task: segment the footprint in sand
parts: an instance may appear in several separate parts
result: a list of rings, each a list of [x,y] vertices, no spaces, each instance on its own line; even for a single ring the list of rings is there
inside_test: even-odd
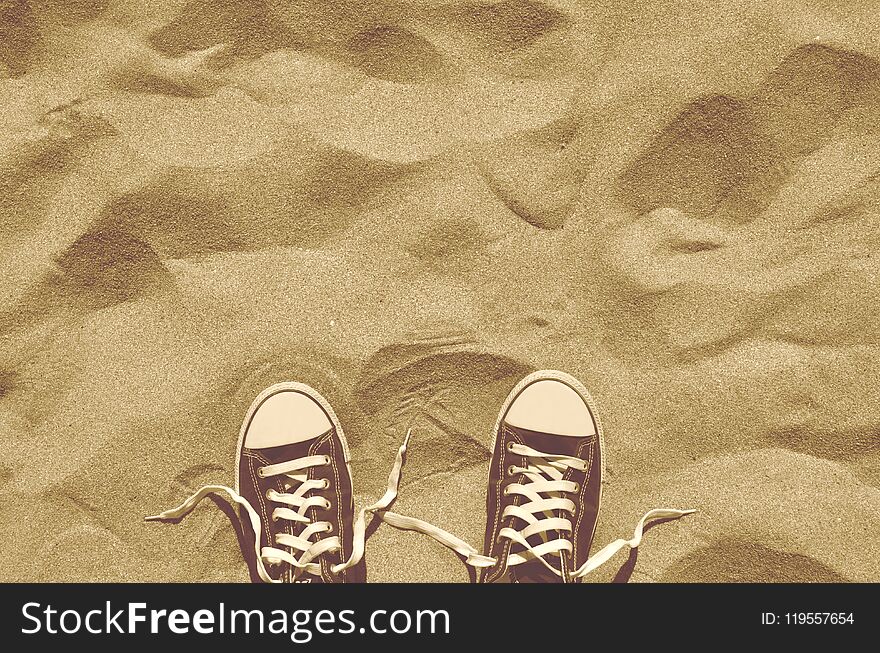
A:
[[[413,433],[406,476],[407,482],[439,473],[447,473],[485,461],[493,427],[501,401],[512,386],[533,368],[523,362],[484,350],[476,343],[455,336],[406,342],[381,349],[367,360],[353,393],[366,418],[384,439],[398,442],[410,427]]]

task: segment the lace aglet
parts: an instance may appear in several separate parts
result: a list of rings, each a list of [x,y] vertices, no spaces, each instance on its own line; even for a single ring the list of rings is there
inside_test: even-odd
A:
[[[165,521],[173,517],[164,512],[157,515],[147,516],[144,519],[145,522],[161,521]]]

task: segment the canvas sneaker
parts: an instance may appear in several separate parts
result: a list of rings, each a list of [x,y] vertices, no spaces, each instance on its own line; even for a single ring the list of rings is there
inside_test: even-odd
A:
[[[224,495],[236,504],[246,540],[253,541],[253,555],[249,555],[261,580],[267,582],[363,582],[365,578],[363,560],[367,514],[386,509],[395,499],[405,447],[401,447],[389,480],[389,491],[377,502],[363,509],[355,516],[349,449],[342,427],[330,404],[313,388],[301,383],[287,382],[273,385],[259,394],[248,410],[239,434],[235,463],[235,486],[205,485],[179,506],[145,519],[151,520],[178,520],[190,513],[202,499],[211,495]]]
[[[569,375],[558,371],[544,370],[529,375],[516,385],[503,404],[493,432],[487,494],[487,522],[482,553],[459,538],[422,520],[391,512],[383,512],[382,519],[394,527],[424,533],[459,553],[468,564],[479,569],[478,582],[577,582],[626,547],[637,548],[641,542],[645,524],[652,520],[678,518],[695,511],[662,508],[648,511],[639,521],[632,538],[616,540],[593,555],[589,555],[600,511],[605,460],[602,429],[594,401],[581,383]]]

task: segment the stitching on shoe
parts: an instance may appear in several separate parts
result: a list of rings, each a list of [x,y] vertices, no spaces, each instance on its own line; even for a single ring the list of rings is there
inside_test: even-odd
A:
[[[254,461],[256,457],[248,455],[248,462],[250,470],[250,477],[254,486],[254,490],[260,504],[261,510],[261,514],[263,517],[263,526],[266,534],[267,544],[273,544],[271,536],[271,532],[268,525],[268,521],[269,517],[267,511],[263,498],[258,485]]]
[[[499,517],[501,510],[501,486],[503,481],[502,472],[504,465],[506,446],[504,441],[506,435],[504,426],[502,424],[499,435],[502,437],[496,439],[496,447],[501,446],[498,463],[498,471],[495,491],[496,497],[496,506],[495,508],[492,527],[490,531],[491,537],[487,554],[491,556],[495,553],[498,525]],[[493,575],[490,571],[485,577],[485,582],[491,582]],[[501,564],[499,560],[496,564]]]
[[[513,543],[512,540],[507,539],[501,545],[496,570],[490,576],[487,582],[492,582],[498,579],[504,572],[507,567],[507,561],[509,557],[509,553]],[[498,502],[497,519],[499,531],[503,523],[501,504],[502,504],[501,483],[499,483],[499,490],[497,494]],[[510,429],[505,425],[503,428],[508,438],[515,440],[518,444],[522,444],[522,442],[516,433]],[[512,503],[518,506],[521,499],[519,495],[512,498]],[[507,448],[505,444],[502,455],[506,463],[506,456]],[[506,464],[501,467],[499,477],[506,471]],[[515,572],[510,568],[511,577],[515,577]],[[493,551],[497,537],[497,533],[495,538],[493,538]],[[511,524],[515,521],[514,517],[511,521]]]
[[[584,480],[581,486],[581,490],[578,494],[578,504],[579,508],[577,521],[571,536],[573,545],[572,558],[572,563],[575,569],[579,567],[577,555],[578,543],[579,538],[577,536],[584,513],[582,498],[588,485],[591,471],[595,447],[593,445],[596,441],[595,436],[580,445],[578,449],[578,457],[582,459],[583,448],[589,446],[589,458]]]
[[[308,453],[310,456],[315,455],[324,441],[324,437],[318,437],[309,448]],[[314,523],[317,517],[316,513],[318,509],[314,506],[308,509],[309,519]],[[308,479],[313,481],[315,473],[315,468],[310,467],[308,473]],[[322,557],[319,564],[322,571],[322,578],[326,569],[323,557]],[[319,540],[321,537],[324,534],[319,534]]]
[[[272,463],[269,459],[258,451],[243,451],[242,454],[252,459],[258,460],[264,465],[271,465]],[[264,498],[255,479],[256,492],[264,512],[266,525],[268,530],[268,522],[271,517],[268,512],[268,505],[264,503]],[[294,536],[294,525],[285,520],[281,527],[276,529],[282,533]],[[274,489],[281,494],[285,492],[281,478],[277,476],[270,479],[270,483],[274,483]],[[269,528],[267,537],[269,545],[274,546],[278,543],[271,538],[271,531]],[[293,567],[289,565],[286,574],[289,581],[292,581]],[[252,472],[252,478],[256,477]]]
[[[243,455],[256,459],[265,465],[270,465],[271,461],[266,457],[258,451],[242,451]]]
[[[334,489],[336,497],[337,513],[337,523],[338,535],[340,542],[342,554],[340,558],[341,561],[346,559],[345,538],[344,524],[341,510],[342,498],[340,492],[340,475],[336,461],[336,444],[334,438],[328,435],[330,450],[331,454],[330,458],[334,476]],[[345,571],[341,574],[344,578]]]
[[[325,435],[317,439],[313,445],[309,448],[309,455],[315,455],[325,443],[329,443],[330,453],[334,453],[332,433],[335,431],[331,428]],[[322,577],[332,578],[332,565],[323,554],[320,561],[320,565],[322,572]],[[330,456],[331,464],[334,475],[335,489],[338,495],[338,472],[336,468],[335,460],[335,456]],[[317,506],[310,508],[310,518],[312,522],[317,521]],[[314,468],[310,468],[309,473],[309,479],[314,479]],[[324,539],[324,533],[318,534],[318,540]]]
[[[488,583],[498,579],[507,567],[507,561],[513,542],[507,538],[501,548],[495,572],[488,575],[486,582]],[[500,517],[501,511],[501,484],[504,480],[500,480],[496,494],[497,503],[496,516],[493,529],[494,535],[491,546],[491,551],[494,552],[496,543],[497,535],[496,530],[499,526],[499,522],[504,520]],[[519,444],[523,444],[521,440],[516,433],[504,425],[502,428],[504,433]],[[507,449],[505,444],[502,448],[502,455],[500,459],[502,465],[499,471],[499,479],[503,479],[502,474],[505,468],[504,464]],[[522,496],[516,495],[512,501],[514,505],[519,506]],[[521,459],[525,456],[517,456]],[[525,474],[519,474],[520,478]],[[512,575],[514,574],[513,570],[510,570]]]

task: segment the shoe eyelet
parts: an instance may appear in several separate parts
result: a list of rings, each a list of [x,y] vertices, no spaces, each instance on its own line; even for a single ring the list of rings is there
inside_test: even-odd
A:
[[[509,486],[506,486],[502,491],[502,495],[505,496],[509,496]]]
[[[510,441],[507,443],[507,447],[506,447],[509,452],[512,452],[514,444],[514,442]]]
[[[257,473],[257,476],[261,478],[265,478],[264,468],[260,467],[256,469]]]
[[[325,499],[325,505],[324,509],[326,510],[330,510],[332,506],[331,502],[330,501]]]
[[[270,495],[272,491],[271,487],[270,490],[269,488],[265,493],[265,498],[270,501],[272,501],[272,499]]]
[[[575,494],[579,493],[581,488],[580,483],[575,482],[575,487],[573,491]]]
[[[333,533],[334,529],[332,523],[328,523],[328,526],[326,530],[326,533],[330,534]]]
[[[515,467],[514,465],[510,465],[507,470],[508,475],[511,476],[515,475]]]
[[[328,489],[330,485],[329,479],[325,478],[324,477],[322,485],[322,489]]]
[[[331,459],[329,456],[325,455],[324,458],[324,465],[328,465],[331,463]]]

